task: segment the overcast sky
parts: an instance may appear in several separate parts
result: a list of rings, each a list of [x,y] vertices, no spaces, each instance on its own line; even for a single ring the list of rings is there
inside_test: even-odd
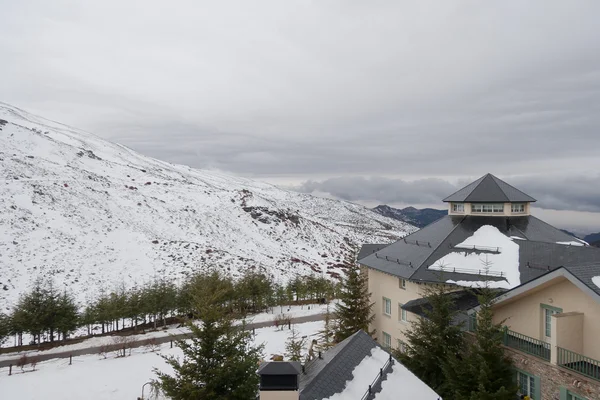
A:
[[[294,1],[202,1],[106,0],[99,2],[56,0],[0,0],[0,100],[87,130],[157,158],[203,168],[213,168],[366,204],[436,204],[459,185],[490,171],[536,197],[540,208],[562,210],[545,214],[557,225],[600,231],[600,1],[555,0],[523,1]]]

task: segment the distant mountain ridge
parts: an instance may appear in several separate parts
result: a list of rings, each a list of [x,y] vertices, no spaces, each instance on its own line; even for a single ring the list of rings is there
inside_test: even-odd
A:
[[[415,226],[422,228],[431,223],[448,214],[448,210],[443,210],[430,208],[418,209],[412,206],[401,209],[399,209],[386,205],[379,205],[372,210],[384,216],[408,223]]]

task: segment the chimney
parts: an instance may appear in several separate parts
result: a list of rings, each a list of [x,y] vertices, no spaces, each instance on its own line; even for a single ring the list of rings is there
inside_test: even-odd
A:
[[[299,400],[299,384],[298,375],[302,372],[302,367],[300,362],[271,361],[273,362],[265,362],[261,364],[257,372],[260,377],[260,400]]]

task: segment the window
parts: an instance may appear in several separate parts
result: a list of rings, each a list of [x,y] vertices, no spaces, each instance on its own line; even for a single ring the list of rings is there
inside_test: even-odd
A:
[[[533,400],[541,400],[540,379],[539,377],[532,375],[524,371],[517,370],[517,381],[519,388],[519,394],[529,396]]]
[[[511,212],[514,213],[525,213],[525,204],[523,203],[513,203],[515,204],[511,204]]]
[[[547,338],[551,338],[552,322],[552,315],[562,313],[562,309],[550,306],[543,304],[541,304],[543,320],[545,335]]]
[[[478,203],[475,203],[471,204],[471,212],[474,213],[504,213],[504,204],[496,204]]]
[[[452,206],[452,211],[456,213],[463,213],[464,211],[464,204],[460,203],[453,203]]]
[[[476,332],[477,328],[477,314],[475,313],[469,315],[468,324],[468,331],[471,332]]]
[[[572,392],[566,388],[562,387],[560,387],[560,400],[587,400],[586,398],[582,396]]]
[[[391,316],[391,300],[387,298],[383,297],[383,313],[386,315]]]
[[[398,313],[399,321],[403,322],[407,322],[407,311],[403,309],[402,308],[403,303],[399,303],[398,306]]]
[[[401,278],[399,280],[399,287],[402,289],[406,289],[406,280]]]
[[[398,350],[402,353],[406,353],[406,343],[399,339],[397,341]]]
[[[383,344],[382,342],[383,347],[387,348],[391,348],[391,335],[385,332],[382,332],[383,340]]]

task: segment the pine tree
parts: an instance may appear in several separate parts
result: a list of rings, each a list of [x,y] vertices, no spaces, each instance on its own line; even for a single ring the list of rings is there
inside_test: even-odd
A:
[[[203,323],[199,326],[188,322],[192,335],[190,339],[178,341],[177,345],[183,352],[183,360],[172,356],[164,358],[174,371],[174,375],[167,374],[154,369],[157,376],[153,386],[174,400],[210,399],[250,399],[256,397],[259,380],[256,371],[262,351],[262,346],[253,346],[251,333],[242,326],[235,326],[224,301],[226,293],[213,287],[203,293],[196,293],[196,303],[193,308],[197,311]]]
[[[492,307],[496,293],[486,280],[484,287],[478,291],[479,310],[477,314],[477,322],[475,332],[475,340],[456,356],[451,356],[445,368],[445,373],[448,385],[454,394],[455,400],[511,400],[515,398],[517,391],[517,387],[513,380],[513,373],[511,360],[505,355],[502,347],[503,341],[503,332],[502,328],[503,322],[494,323]],[[485,269],[490,269],[491,263],[486,259],[483,263]]]
[[[68,294],[65,290],[58,300],[58,305],[54,323],[58,333],[62,335],[62,339],[66,340],[67,336],[77,329],[79,322],[78,308],[72,295]]]
[[[302,352],[304,347],[306,343],[306,337],[301,337],[299,333],[293,325],[291,330],[290,335],[286,341],[285,346],[286,353],[285,354],[286,358],[292,361],[302,361]]]
[[[407,340],[405,352],[396,351],[396,357],[418,377],[444,398],[452,398],[452,394],[448,390],[443,372],[448,359],[451,354],[455,354],[463,347],[463,339],[461,327],[453,324],[453,320],[457,313],[455,304],[446,285],[440,284],[425,289],[425,297],[432,308],[423,308],[424,316],[417,319],[405,333]]]
[[[11,332],[11,320],[9,316],[3,313],[0,313],[0,345],[2,345],[8,338]]]
[[[374,303],[370,303],[370,294],[368,291],[368,285],[367,276],[361,272],[356,262],[356,254],[354,251],[346,258],[344,263],[347,274],[347,278],[343,281],[340,296],[340,300],[336,305],[334,315],[336,319],[335,340],[338,343],[355,333],[359,330],[363,330],[372,335],[376,332],[374,331],[369,332],[369,326],[376,317],[372,311]]]

